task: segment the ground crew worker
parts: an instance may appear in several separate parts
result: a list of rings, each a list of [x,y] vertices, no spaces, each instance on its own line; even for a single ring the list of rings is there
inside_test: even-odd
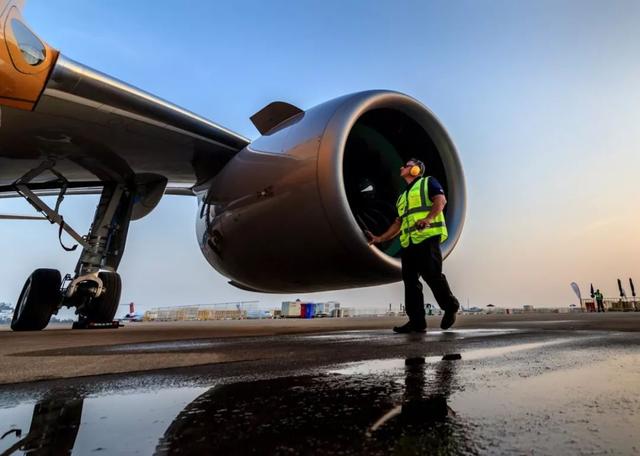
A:
[[[603,303],[603,296],[599,289],[598,288],[594,294],[594,295],[597,305],[597,312],[605,312],[605,311]]]
[[[405,325],[392,328],[397,333],[424,332],[426,328],[424,301],[421,284],[419,280],[420,275],[430,287],[439,306],[445,312],[441,322],[441,329],[448,329],[454,324],[460,303],[452,293],[446,278],[442,271],[442,257],[440,246],[448,237],[443,211],[446,201],[442,185],[432,176],[424,176],[425,166],[420,160],[412,159],[400,168],[400,176],[407,182],[407,188],[399,197],[396,203],[398,216],[391,226],[380,236],[367,232],[370,244],[383,243],[400,234],[402,270],[402,274],[405,290],[405,307],[409,322]]]

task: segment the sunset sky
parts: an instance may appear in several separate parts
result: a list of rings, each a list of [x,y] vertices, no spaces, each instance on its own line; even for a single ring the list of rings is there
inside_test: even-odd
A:
[[[248,137],[259,136],[248,117],[274,99],[288,101],[304,109],[340,95],[367,89],[391,89],[409,94],[424,103],[440,118],[458,147],[467,179],[468,213],[461,241],[443,266],[455,293],[464,305],[517,307],[527,304],[538,306],[566,306],[577,301],[569,285],[575,280],[586,293],[591,281],[608,296],[617,296],[616,278],[635,278],[640,286],[640,57],[640,2],[634,1],[321,1],[154,2],[63,0],[53,2],[32,0],[27,2],[24,15],[35,32],[68,57],[169,100]],[[249,300],[278,304],[282,299],[340,300],[346,305],[382,306],[403,301],[401,284],[313,295],[263,295],[238,291],[207,264],[195,239],[196,198],[166,196],[154,213],[132,225],[120,272],[124,281],[122,302],[136,301],[142,307]],[[0,301],[15,302],[26,277],[37,267],[55,267],[71,273],[78,255],[63,252],[57,242],[57,229],[45,222],[0,222]],[[93,214],[97,197],[68,197],[62,207],[66,220],[85,231]],[[0,213],[31,213],[26,202],[0,199]]]

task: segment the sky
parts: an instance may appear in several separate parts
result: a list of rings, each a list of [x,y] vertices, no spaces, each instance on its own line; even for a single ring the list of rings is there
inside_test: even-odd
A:
[[[458,147],[467,180],[468,214],[460,242],[443,266],[453,290],[464,305],[518,307],[526,304],[541,307],[567,306],[577,301],[569,284],[575,280],[586,295],[590,282],[612,297],[617,295],[616,278],[640,280],[640,186],[638,179],[640,168],[640,39],[640,2],[634,1],[363,1],[232,1],[142,1],[30,0],[24,13],[33,30],[66,56],[171,101],[250,138],[259,137],[248,117],[273,100],[283,100],[305,109],[340,95],[368,89],[392,89],[414,96],[437,114]],[[196,198],[166,196],[151,215],[132,224],[120,271],[124,282],[121,302],[135,301],[141,309],[158,306],[258,300],[267,305],[290,299],[333,300],[359,307],[397,305],[403,301],[402,284],[317,294],[267,295],[238,291],[208,265],[195,239]],[[72,272],[77,258],[58,247],[57,229],[46,222],[2,221],[0,225],[0,301],[15,302],[26,277],[37,267],[53,267]],[[64,218],[81,231],[87,230],[97,199],[93,197],[68,197],[63,205]],[[30,208],[21,200],[0,200],[0,213],[30,213]]]

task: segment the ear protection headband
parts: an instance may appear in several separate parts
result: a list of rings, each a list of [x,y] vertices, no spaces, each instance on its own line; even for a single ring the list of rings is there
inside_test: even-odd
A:
[[[410,161],[414,162],[414,166],[411,167],[410,172],[411,176],[417,177],[423,174],[425,170],[425,166],[423,162],[419,160],[415,159],[411,159]]]

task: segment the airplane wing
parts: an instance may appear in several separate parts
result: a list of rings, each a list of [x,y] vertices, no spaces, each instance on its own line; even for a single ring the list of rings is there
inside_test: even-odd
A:
[[[410,157],[422,160],[447,193],[446,222],[438,223],[443,258],[452,251],[461,235],[466,207],[464,175],[456,148],[441,122],[426,106],[405,94],[387,90],[370,90],[341,96],[304,110],[283,102],[272,102],[250,118],[262,136],[252,142],[229,130],[145,92],[73,61],[41,41],[22,20],[19,0],[0,0],[0,195],[24,197],[47,221],[54,223],[77,243],[66,250],[82,247],[74,273],[63,276],[59,270],[38,268],[29,276],[16,308],[13,330],[40,330],[48,324],[51,309],[74,306],[83,321],[111,324],[120,297],[121,279],[117,271],[125,249],[129,223],[150,213],[165,193],[200,196],[196,218],[197,241],[207,261],[240,289],[268,292],[306,292],[385,284],[401,278],[398,240],[372,247],[362,232],[383,233],[397,216],[395,201],[406,184],[399,172]],[[59,210],[65,193],[101,193],[88,233],[82,235],[67,224]],[[46,203],[38,194],[59,194],[54,206]],[[414,214],[430,211],[431,206],[424,200]],[[0,219],[31,219],[35,216],[0,215]],[[406,225],[404,235],[415,231],[413,226]]]
[[[141,174],[161,175],[168,180],[166,194],[193,194],[193,189],[213,178],[235,154],[250,142],[246,138],[177,106],[67,58],[41,41],[22,21],[18,2],[0,0],[0,26],[4,27],[5,43],[0,42],[0,196],[17,196],[12,183],[48,160],[57,172],[68,180],[68,193],[100,193],[102,182],[122,182]],[[30,187],[44,195],[60,187],[60,180],[48,171],[30,181]]]

